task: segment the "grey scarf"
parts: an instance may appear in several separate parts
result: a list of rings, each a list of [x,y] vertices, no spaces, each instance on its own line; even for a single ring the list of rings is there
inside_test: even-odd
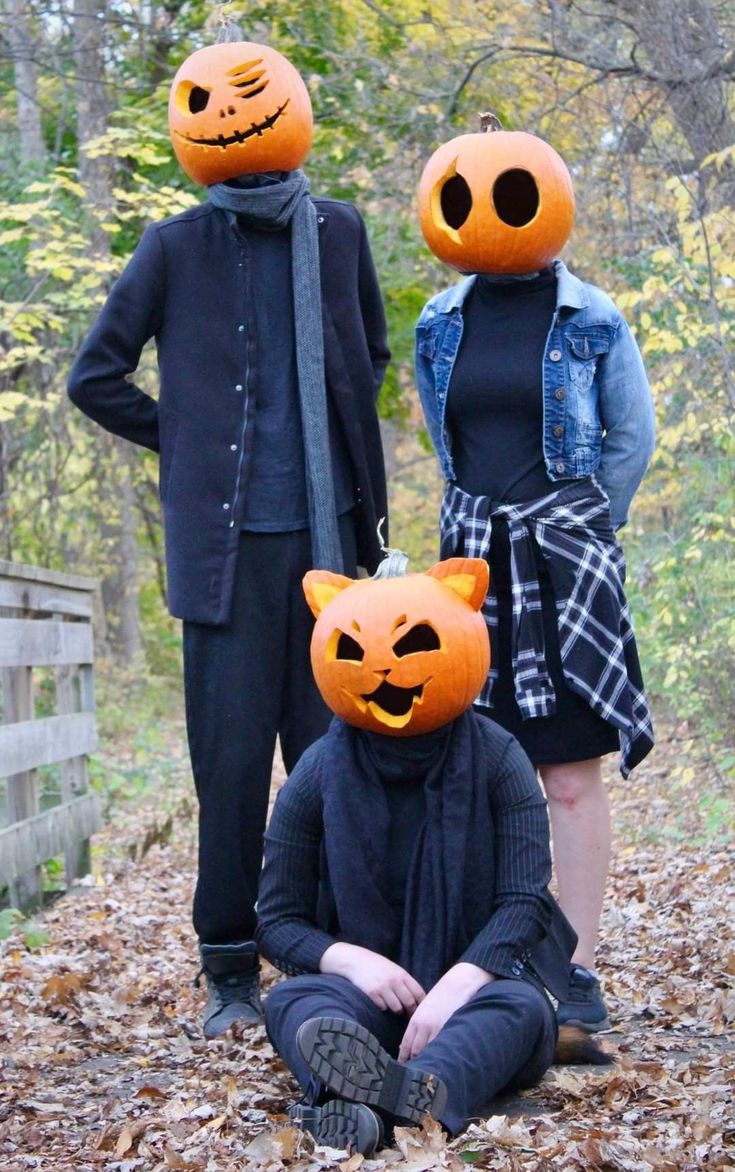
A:
[[[219,183],[208,187],[209,198],[215,206],[235,213],[264,228],[281,229],[291,222],[292,279],[298,380],[305,453],[308,507],[314,568],[344,572],[337,520],[329,440],[325,376],[318,233],[316,210],[310,198],[308,181],[302,170],[287,172],[281,181],[262,186],[240,187]]]

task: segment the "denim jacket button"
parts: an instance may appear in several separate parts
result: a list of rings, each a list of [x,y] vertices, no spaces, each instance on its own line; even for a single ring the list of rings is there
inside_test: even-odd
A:
[[[555,392],[555,399],[562,401],[565,397],[565,392],[564,388],[558,388]]]
[[[555,467],[556,472],[560,474],[564,472],[566,466],[562,463],[557,463]]]
[[[557,349],[550,350],[549,356],[550,360],[554,362],[558,362],[562,356],[561,350]]]
[[[563,434],[563,427],[560,425],[556,425],[553,429],[553,433],[555,437],[560,438]]]

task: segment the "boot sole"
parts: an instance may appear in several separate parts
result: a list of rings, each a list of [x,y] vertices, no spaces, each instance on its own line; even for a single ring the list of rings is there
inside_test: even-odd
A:
[[[322,1109],[315,1138],[323,1145],[347,1151],[352,1155],[357,1152],[369,1157],[375,1152],[379,1145],[382,1135],[382,1128],[378,1116],[366,1105],[337,1100],[328,1102]]]
[[[309,1132],[318,1143],[354,1154],[358,1152],[366,1156],[371,1156],[383,1141],[383,1129],[381,1119],[366,1105],[333,1099],[321,1107],[299,1103],[289,1108],[289,1118],[294,1126]]]
[[[300,1026],[296,1036],[296,1043],[300,1053],[314,1074],[333,1091],[347,1100],[368,1105],[415,1124],[420,1124],[427,1113],[436,1118],[446,1104],[446,1087],[436,1075],[403,1065],[392,1058],[369,1031],[357,1023],[346,1019],[323,1017],[308,1020]]]

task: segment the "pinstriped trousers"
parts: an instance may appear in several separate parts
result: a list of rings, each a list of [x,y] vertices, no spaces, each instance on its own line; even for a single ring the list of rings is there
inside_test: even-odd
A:
[[[449,1018],[440,1032],[409,1065],[438,1076],[447,1086],[448,1097],[440,1121],[451,1135],[461,1133],[472,1119],[486,1117],[497,1095],[537,1084],[553,1061],[557,1035],[555,1016],[550,1000],[535,985],[522,981],[499,979],[487,985]],[[379,1009],[366,994],[343,977],[329,974],[308,974],[289,979],[271,989],[266,1002],[266,1027],[271,1043],[299,1082],[307,1103],[319,1103],[333,1097],[313,1075],[298,1052],[295,1043],[298,1027],[312,1017],[329,1016],[348,1018],[366,1027],[395,1058],[409,1018]]]

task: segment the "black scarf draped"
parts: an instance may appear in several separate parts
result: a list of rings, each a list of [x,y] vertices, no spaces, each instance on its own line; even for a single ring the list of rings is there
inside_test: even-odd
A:
[[[322,780],[326,857],[341,939],[362,945],[398,961],[427,991],[460,956],[492,914],[494,897],[494,833],[487,786],[486,754],[476,718],[470,710],[437,734],[413,738],[391,738],[365,734],[336,719],[329,730],[330,749]],[[393,771],[403,756],[413,777],[418,769],[425,770],[426,815],[415,842],[409,871],[403,915],[389,900],[386,890],[389,808],[381,777]]]
[[[343,572],[343,561],[337,521],[329,439],[325,378],[318,228],[316,210],[309,196],[309,182],[301,170],[268,176],[244,178],[239,182],[213,184],[208,189],[210,201],[217,207],[228,211],[261,228],[277,230],[291,224],[292,283],[298,383],[307,477],[307,492],[313,567]]]

